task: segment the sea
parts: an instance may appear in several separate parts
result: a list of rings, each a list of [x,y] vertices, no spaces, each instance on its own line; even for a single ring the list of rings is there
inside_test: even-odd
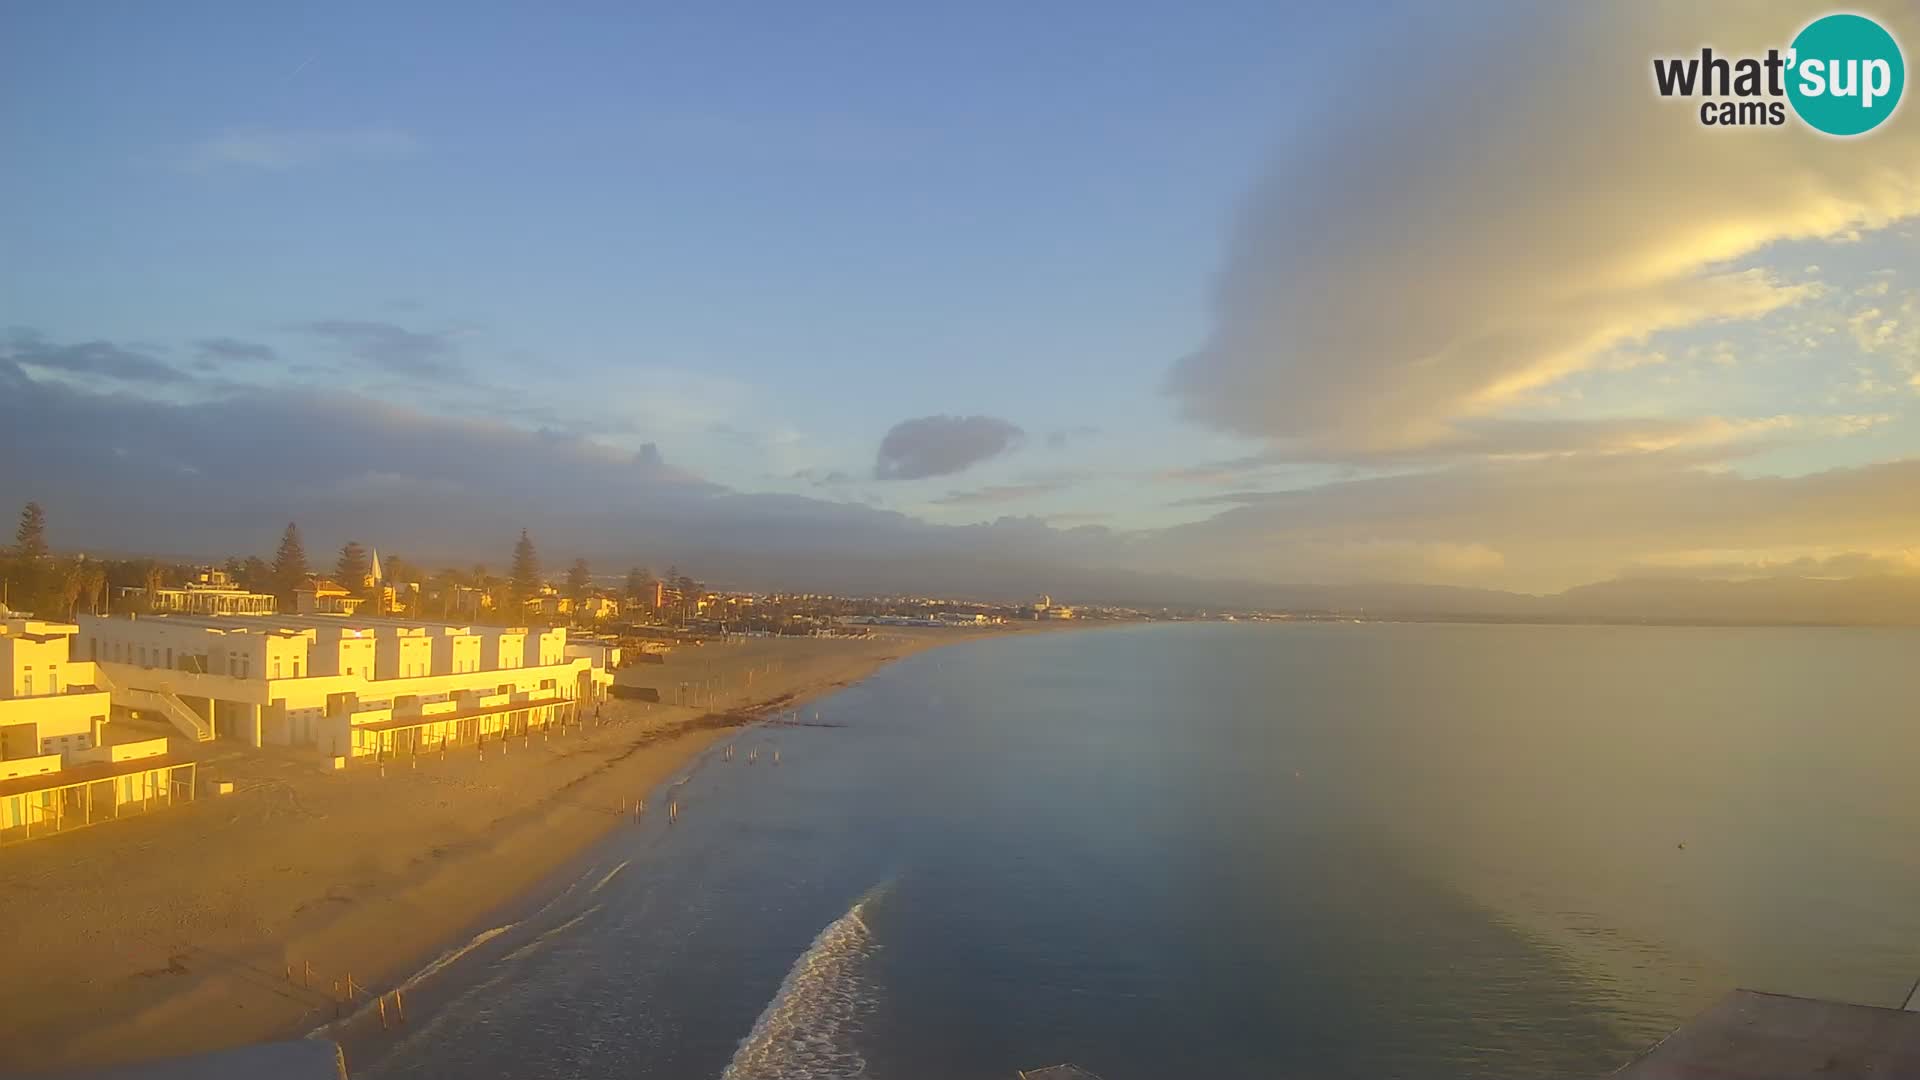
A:
[[[406,984],[407,1023],[348,1044],[355,1077],[1012,1080],[1017,1071],[1070,1061],[1107,1079],[1601,1077],[1734,987],[1898,1006],[1920,972],[1920,632],[1880,629],[1489,625],[1303,622],[1158,624],[986,638],[920,653],[713,749],[649,798],[649,808],[540,889],[481,925]]]

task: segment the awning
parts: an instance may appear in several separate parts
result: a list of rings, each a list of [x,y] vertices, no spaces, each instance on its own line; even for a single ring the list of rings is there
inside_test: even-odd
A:
[[[58,771],[0,781],[0,798],[85,785],[150,771],[197,764],[196,759],[167,754],[116,762],[92,763]]]
[[[575,698],[553,697],[517,702],[512,702],[466,710],[432,715],[412,716],[354,726],[352,730],[356,732],[385,732],[412,729],[443,723],[576,702]]]

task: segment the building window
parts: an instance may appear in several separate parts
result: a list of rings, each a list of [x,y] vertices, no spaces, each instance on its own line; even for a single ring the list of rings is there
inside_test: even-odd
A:
[[[60,692],[59,685],[59,679],[56,668],[50,665],[48,673],[48,694],[57,694]]]
[[[34,681],[32,673],[28,672],[23,677],[23,696],[33,696],[34,692]]]
[[[301,661],[295,658],[292,662],[292,678],[301,678]]]

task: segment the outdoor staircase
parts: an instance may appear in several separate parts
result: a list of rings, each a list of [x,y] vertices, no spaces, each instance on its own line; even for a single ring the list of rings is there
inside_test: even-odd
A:
[[[189,706],[177,695],[169,691],[122,686],[96,664],[100,688],[108,690],[114,705],[143,713],[157,713],[166,718],[184,737],[197,742],[208,742],[216,738],[212,723]]]

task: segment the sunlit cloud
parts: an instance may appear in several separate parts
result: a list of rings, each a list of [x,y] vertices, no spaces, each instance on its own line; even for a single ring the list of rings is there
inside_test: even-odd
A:
[[[403,157],[417,152],[420,144],[414,136],[402,131],[380,128],[332,130],[231,130],[207,137],[187,149],[180,164],[189,171],[206,172],[229,169],[245,169],[277,172],[332,162]]]
[[[1400,77],[1348,90],[1357,97],[1295,135],[1242,214],[1218,291],[1216,318],[1205,344],[1173,369],[1168,384],[1185,414],[1212,427],[1275,440],[1308,456],[1403,452],[1454,439],[1465,422],[1493,417],[1573,374],[1606,365],[1668,332],[1714,324],[1737,325],[1823,297],[1819,282],[1797,281],[1753,260],[1782,240],[1854,239],[1920,212],[1920,126],[1899,125],[1843,148],[1802,129],[1741,134],[1709,131],[1661,105],[1632,73],[1660,50],[1709,38],[1726,50],[1777,44],[1798,22],[1784,5],[1548,6],[1506,8],[1539,45],[1515,50],[1506,35],[1434,48],[1420,26],[1408,27],[1403,52],[1380,61]],[[1401,97],[1411,85],[1428,101],[1473,100],[1472,108],[1408,109]],[[1550,78],[1529,66],[1542,49],[1556,57]],[[1527,93],[1481,93],[1495,85],[1527,86]],[[1356,110],[1373,119],[1365,126],[1345,122]],[[1862,328],[1876,342],[1883,329],[1876,321]]]

